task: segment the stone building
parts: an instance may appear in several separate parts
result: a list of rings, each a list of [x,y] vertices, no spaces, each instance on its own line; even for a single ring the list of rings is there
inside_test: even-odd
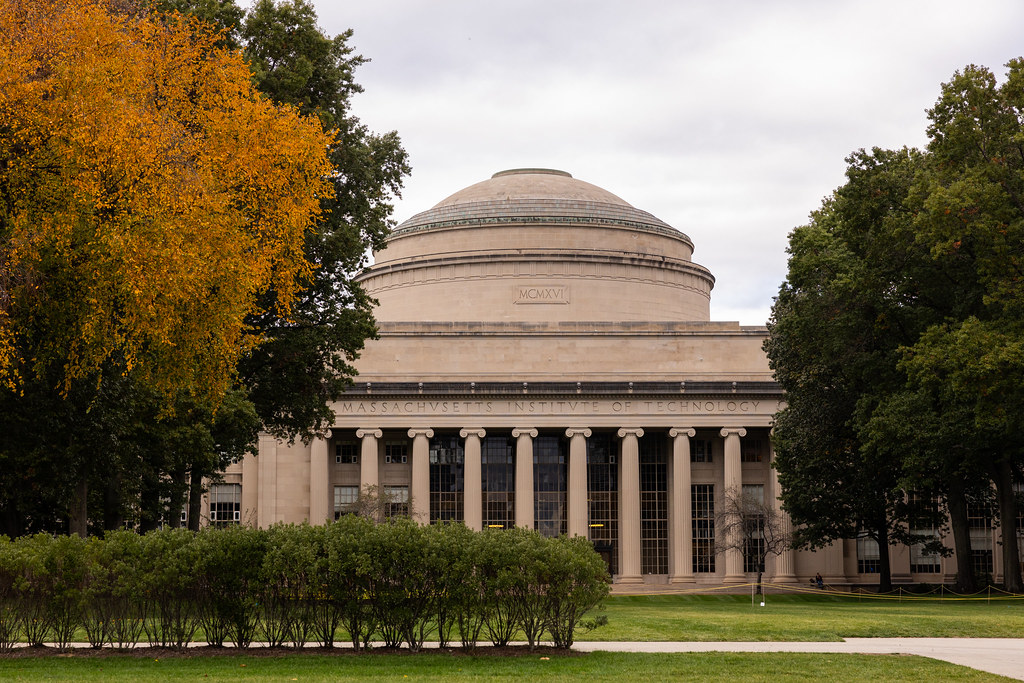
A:
[[[692,260],[694,245],[687,235],[603,189],[556,170],[520,169],[502,172],[458,192],[400,225],[359,280],[378,301],[379,340],[368,341],[354,386],[334,403],[335,421],[329,437],[293,446],[264,435],[257,454],[232,467],[209,495],[213,523],[325,522],[349,511],[360,490],[372,485],[389,499],[392,513],[407,513],[421,521],[460,520],[472,528],[527,526],[548,534],[586,535],[608,563],[617,582],[745,583],[756,568],[738,549],[715,555],[715,510],[721,510],[726,491],[736,490],[769,502],[778,500],[768,428],[783,399],[762,349],[766,327],[710,321],[711,272]],[[819,571],[829,583],[876,583],[877,551],[862,542],[844,541],[816,553],[788,551],[768,561],[766,578],[779,582],[805,582]],[[918,556],[902,546],[893,554],[894,579],[938,582],[952,577],[953,560]]]

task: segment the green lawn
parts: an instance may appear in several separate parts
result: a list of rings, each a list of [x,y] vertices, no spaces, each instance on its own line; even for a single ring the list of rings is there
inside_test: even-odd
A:
[[[750,595],[683,595],[615,596],[608,599],[605,613],[609,624],[588,633],[580,633],[576,640],[625,641],[835,641],[848,637],[1024,637],[1024,601],[968,601],[938,600],[901,602],[851,597],[797,595],[768,595],[764,607],[752,605]]]
[[[0,660],[0,679],[34,681],[52,680],[99,681],[197,681],[302,681],[370,679],[433,681],[456,681],[486,677],[492,680],[637,680],[650,681],[675,680],[758,681],[964,681],[999,681],[1008,679],[925,658],[906,656],[780,653],[720,653],[648,654],[599,653],[567,656],[552,655],[544,661],[539,654],[519,657],[456,656],[440,653],[412,655],[330,656],[311,654],[276,657],[232,656],[153,659],[121,656],[95,657],[46,657]]]

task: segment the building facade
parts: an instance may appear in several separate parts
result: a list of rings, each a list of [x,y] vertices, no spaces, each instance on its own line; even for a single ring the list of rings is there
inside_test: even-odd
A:
[[[474,529],[519,526],[589,537],[618,582],[744,583],[755,575],[757,565],[739,549],[716,554],[716,515],[731,490],[778,505],[769,429],[784,399],[762,351],[766,328],[710,320],[711,272],[692,260],[693,244],[687,235],[602,189],[553,169],[508,170],[460,191],[400,225],[359,280],[378,302],[379,339],[368,341],[354,386],[334,403],[335,421],[330,434],[309,444],[288,444],[263,435],[257,454],[230,468],[209,495],[213,523],[325,522],[348,512],[367,486],[386,499],[390,514],[409,514],[421,522],[460,521]],[[818,572],[830,583],[876,583],[878,551],[862,541],[843,541],[817,553],[787,551],[768,560],[766,577],[776,582],[806,582]],[[898,548],[893,553],[894,580],[939,582],[952,579],[953,561]],[[991,521],[980,520],[979,532],[988,534],[988,572],[998,565]]]

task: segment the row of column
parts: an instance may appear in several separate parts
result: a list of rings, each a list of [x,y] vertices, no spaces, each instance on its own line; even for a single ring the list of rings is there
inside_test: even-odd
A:
[[[673,583],[695,582],[692,570],[692,513],[690,463],[690,440],[697,432],[691,427],[677,427],[668,431],[673,440],[670,489],[669,540]],[[620,452],[621,461],[619,513],[620,583],[642,582],[641,559],[639,439],[645,434],[643,428],[620,428],[617,433],[622,440]],[[567,499],[567,526],[569,535],[588,536],[587,470],[586,441],[592,433],[588,427],[572,427],[564,432],[570,440],[569,449]],[[511,433],[516,440],[515,525],[528,528],[534,527],[533,439],[539,435],[536,428],[514,428]],[[480,530],[482,525],[481,444],[486,432],[484,428],[463,428],[459,433],[464,442],[464,482],[477,482],[463,490],[464,522],[471,529]],[[412,518],[424,524],[429,522],[429,441],[435,433],[429,428],[412,428],[407,431],[412,443],[410,499]],[[332,518],[328,445],[326,439],[315,439],[311,445],[310,464],[310,523],[321,523]],[[725,427],[719,433],[724,439],[724,489],[740,491],[742,486],[741,438],[747,435],[743,427]],[[381,429],[363,429],[355,431],[361,441],[360,464],[360,488],[379,485],[378,441],[384,435]],[[742,552],[735,548],[725,552],[725,583],[746,581]],[[795,581],[793,553],[785,550],[776,560],[775,581]],[[778,489],[777,472],[771,467],[771,490],[774,497]]]

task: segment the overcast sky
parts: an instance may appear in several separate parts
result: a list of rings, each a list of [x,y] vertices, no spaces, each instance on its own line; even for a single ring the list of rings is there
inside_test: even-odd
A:
[[[356,73],[366,91],[354,99],[354,111],[372,131],[398,130],[414,168],[394,214],[400,222],[504,168],[555,167],[606,189],[688,234],[695,245],[694,260],[708,267],[718,280],[712,295],[712,319],[763,325],[786,271],[787,235],[844,180],[845,156],[858,148],[926,145],[926,110],[937,100],[940,84],[968,63],[988,66],[1001,77],[1007,60],[1024,54],[1024,4],[1021,0],[827,1],[822,0],[685,2],[668,0],[366,0],[359,2],[315,1],[322,28],[332,35],[352,27],[354,49],[372,60]]]

